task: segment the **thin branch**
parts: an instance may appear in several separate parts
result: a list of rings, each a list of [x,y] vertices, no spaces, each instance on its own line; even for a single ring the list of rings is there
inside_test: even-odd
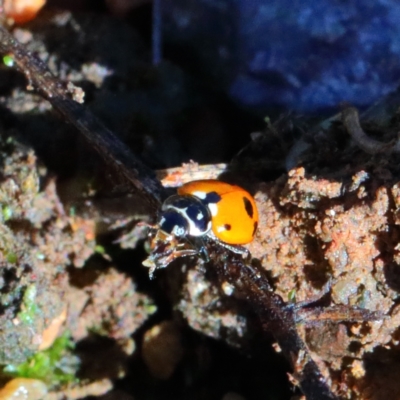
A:
[[[235,287],[234,296],[246,300],[253,311],[258,314],[264,326],[274,337],[283,353],[291,363],[298,383],[307,400],[338,400],[337,396],[331,391],[327,378],[323,375],[308,349],[306,344],[300,336],[297,330],[297,319],[295,307],[288,306],[279,295],[273,292],[267,276],[255,260],[247,264],[239,255],[226,256],[218,246],[211,246],[210,256],[213,264],[213,269],[216,273],[220,282],[227,282]]]
[[[370,154],[386,153],[400,152],[400,145],[399,140],[387,143],[381,142],[369,137],[362,128],[360,124],[358,110],[353,107],[348,107],[342,111],[342,120],[345,127],[347,131],[361,149]]]
[[[43,61],[26,50],[4,27],[0,25],[0,52],[11,56],[17,66],[26,76],[30,85],[51,103],[53,107],[65,117],[67,121],[74,125],[96,151],[101,155],[105,162],[123,176],[137,189],[154,211],[159,207],[163,188],[153,171],[149,168],[130,151],[122,141],[88,110],[82,105],[71,99],[71,91],[67,89],[65,84],[52,75]]]

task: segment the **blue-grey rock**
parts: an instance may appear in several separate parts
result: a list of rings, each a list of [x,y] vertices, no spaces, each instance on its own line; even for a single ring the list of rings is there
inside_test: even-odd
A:
[[[207,76],[216,88],[223,91],[238,104],[262,115],[273,107],[280,107],[307,113],[333,110],[343,101],[362,107],[367,106],[397,87],[400,76],[400,3],[394,0],[354,1],[317,0],[164,0],[163,6],[164,20],[164,40],[170,45],[174,45],[183,61],[191,61],[193,67]]]

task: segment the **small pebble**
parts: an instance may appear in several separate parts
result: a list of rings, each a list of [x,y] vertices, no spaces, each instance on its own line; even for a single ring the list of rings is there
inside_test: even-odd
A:
[[[47,388],[45,384],[41,381],[36,379],[20,378],[14,378],[5,385],[0,391],[0,400],[42,400],[47,393]]]

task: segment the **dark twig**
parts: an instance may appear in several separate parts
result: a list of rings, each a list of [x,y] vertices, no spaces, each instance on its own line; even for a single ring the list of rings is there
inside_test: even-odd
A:
[[[297,381],[307,400],[330,400],[338,398],[332,392],[327,381],[330,377],[325,377],[321,372],[317,364],[313,359],[306,344],[298,332],[298,323],[311,324],[324,320],[335,321],[376,321],[384,318],[381,312],[372,312],[368,310],[343,306],[322,307],[311,307],[310,302],[304,310],[299,304],[288,304],[283,301],[282,297],[276,294],[271,287],[267,276],[255,259],[250,263],[243,260],[240,255],[227,254],[220,246],[211,244],[209,248],[213,266],[220,281],[229,283],[235,288],[234,295],[240,299],[244,299],[249,306],[260,318],[265,328],[272,334],[279,345],[283,353],[291,363],[294,371],[293,376]]]
[[[213,265],[220,281],[230,283],[235,289],[235,296],[245,299],[248,304],[259,316],[265,327],[274,337],[285,355],[293,366],[294,376],[307,400],[332,400],[337,398],[331,391],[325,378],[312,358],[306,345],[298,333],[296,325],[297,323],[296,308],[286,304],[281,297],[273,292],[266,275],[255,263],[245,263],[241,257],[236,255],[229,257],[217,246],[212,246],[211,256]]]
[[[358,110],[353,107],[347,107],[342,112],[342,120],[345,127],[347,131],[361,149],[370,154],[375,154],[387,152],[389,153],[396,152],[396,153],[400,151],[400,144],[399,140],[386,143],[381,142],[371,138],[365,133],[360,124]]]
[[[381,320],[385,319],[385,315],[380,311],[373,312],[362,308],[351,307],[344,305],[336,305],[328,307],[321,307],[303,308],[296,311],[296,322],[302,322],[307,325],[312,325],[321,323],[322,321],[337,322],[356,322],[360,321],[364,322]]]
[[[71,124],[75,126],[91,145],[116,172],[124,176],[145,199],[152,209],[156,210],[159,206],[163,189],[160,182],[155,176],[154,172],[144,164],[107,128],[91,113],[82,105],[71,99],[71,92],[67,90],[62,82],[51,74],[44,62],[26,50],[4,27],[0,25],[0,52],[12,56],[16,65],[26,76],[30,85],[51,103],[53,107],[65,117]]]

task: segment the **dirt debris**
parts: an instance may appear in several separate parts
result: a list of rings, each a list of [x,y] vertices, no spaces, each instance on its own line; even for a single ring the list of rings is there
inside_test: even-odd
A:
[[[1,170],[0,201],[1,208],[0,219],[0,262],[2,267],[0,277],[0,301],[3,312],[0,316],[0,363],[4,366],[21,364],[34,354],[51,346],[57,336],[67,329],[75,340],[82,340],[93,332],[114,339],[116,345],[107,353],[112,362],[107,362],[111,369],[119,370],[115,377],[123,376],[125,368],[114,355],[121,352],[125,361],[135,348],[134,343],[126,344],[130,337],[155,310],[153,303],[144,294],[138,294],[131,278],[111,268],[98,274],[96,279],[84,279],[91,271],[82,267],[89,257],[94,254],[96,247],[93,221],[70,215],[66,212],[57,195],[54,180],[39,175],[36,158],[32,151],[10,140],[0,142],[0,158],[3,165]],[[80,389],[75,385],[76,394],[66,398],[79,398],[90,393],[95,394],[90,385],[85,393],[85,385]],[[8,393],[12,387],[19,391],[19,381],[14,379],[4,390]],[[85,366],[88,376],[93,375],[94,363],[90,368],[86,362]],[[44,190],[40,190],[40,180],[43,180]]]
[[[302,327],[309,347],[330,372],[335,390],[345,398],[377,398],[367,380],[373,380],[376,386],[384,373],[371,378],[375,370],[371,356],[379,347],[386,348],[389,354],[398,352],[398,339],[399,313],[396,304],[397,294],[393,289],[397,270],[394,258],[398,255],[397,247],[399,232],[397,217],[398,211],[398,184],[394,180],[392,185],[361,170],[352,177],[352,185],[344,187],[343,182],[323,179],[307,174],[304,168],[300,167],[289,172],[288,176],[268,185],[262,185],[256,197],[261,213],[260,227],[256,241],[249,245],[252,255],[260,259],[264,268],[270,273],[276,290],[285,300],[290,301],[288,294],[294,295],[297,301],[303,301],[316,296],[319,290],[330,280],[332,304],[339,304],[364,308],[375,311],[381,310],[388,317],[379,321],[360,324],[321,324],[311,327]],[[390,398],[398,398],[400,393],[391,391]],[[364,360],[363,364],[353,364],[358,360]],[[340,377],[333,372],[340,371]]]
[[[70,316],[69,325],[72,329],[71,333],[76,341],[80,340],[87,336],[89,332],[95,332],[103,336],[109,337],[116,340],[129,338],[131,334],[137,330],[144,322],[156,309],[147,296],[137,293],[135,285],[131,278],[118,271],[111,267],[108,271],[97,272],[98,276],[92,283],[79,290],[75,289],[70,292],[70,304],[76,302],[77,307],[74,308],[74,316]],[[83,269],[73,273],[73,282],[76,284],[78,280],[85,281],[85,276],[92,275],[93,271]]]
[[[64,297],[67,287],[65,268],[76,260],[79,265],[81,253],[92,254],[95,243],[89,244],[82,235],[72,235],[69,219],[56,196],[54,182],[50,182],[44,192],[39,192],[39,177],[36,167],[36,158],[32,152],[14,143],[1,141],[2,183],[0,190],[0,202],[2,211],[0,251],[0,258],[2,266],[0,282],[1,292],[0,300],[5,311],[0,317],[1,364],[22,362],[37,350],[42,342],[42,335],[53,320],[59,316],[65,307]]]
[[[210,284],[202,269],[194,268],[188,271],[183,288],[182,296],[179,301],[178,308],[187,322],[193,329],[203,332],[208,336],[217,339],[224,338],[227,342],[237,346],[247,332],[247,321],[238,312],[235,302],[226,297],[221,299],[221,290],[217,287]]]

